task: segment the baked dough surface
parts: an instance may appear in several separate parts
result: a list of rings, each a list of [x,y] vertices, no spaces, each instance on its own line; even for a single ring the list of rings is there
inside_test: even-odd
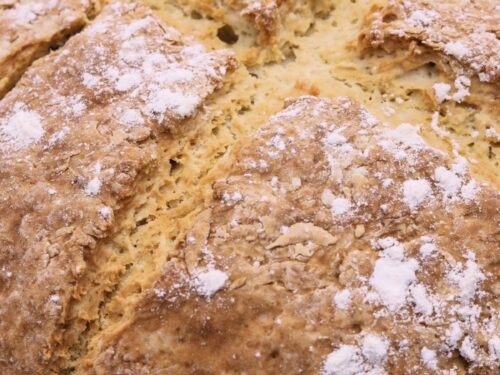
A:
[[[106,290],[111,289],[120,269],[107,269],[98,274],[93,273],[98,263],[119,255],[102,252],[95,254],[97,240],[110,234],[114,222],[113,211],[119,209],[124,199],[135,193],[135,180],[145,176],[158,157],[157,140],[183,132],[187,119],[194,116],[206,97],[223,84],[222,80],[237,64],[228,51],[208,52],[200,45],[192,43],[154,17],[148,8],[124,2],[113,2],[86,30],[69,40],[65,47],[35,63],[16,86],[0,103],[0,280],[0,374],[45,374],[54,372],[71,359],[89,320],[95,320]]]
[[[4,96],[14,85],[31,63],[42,56],[48,53],[50,49],[62,45],[67,38],[81,30],[87,23],[89,18],[94,17],[100,8],[100,0],[69,0],[61,1],[39,0],[13,0],[0,2],[0,99]]]
[[[415,127],[405,124],[395,129],[383,125],[357,103],[344,97],[331,100],[303,97],[292,101],[254,136],[235,147],[227,178],[215,182],[212,202],[198,215],[192,230],[169,257],[158,280],[145,293],[132,317],[99,339],[77,373],[102,374],[234,374],[246,372],[254,374],[297,373],[350,374],[455,373],[494,374],[498,366],[498,251],[492,251],[500,240],[499,192],[470,178],[464,158],[452,159],[426,144]]]
[[[494,163],[494,172],[497,180],[499,168],[496,152],[500,140],[496,135],[500,130],[497,119],[499,114],[499,89],[500,55],[498,1],[452,1],[437,2],[421,0],[402,1],[398,0],[375,2],[365,19],[363,28],[359,36],[358,48],[366,57],[376,55],[379,59],[375,69],[380,72],[387,71],[399,71],[411,81],[418,81],[413,73],[424,68],[429,72],[434,72],[435,79],[427,83],[429,98],[436,110],[432,126],[438,136],[452,139],[463,147],[472,148],[481,155],[480,160],[488,159]],[[446,113],[450,123],[446,126],[450,132],[438,130],[439,114]],[[487,123],[483,139],[478,142],[480,118],[484,116]],[[471,108],[478,108],[481,115],[472,114]]]
[[[441,67],[446,63],[462,69],[462,64],[442,60],[440,49],[416,56],[406,43],[385,41],[377,48],[365,48],[366,16],[378,1],[276,1],[145,0],[165,24],[154,19],[155,27],[143,29],[135,18],[149,13],[143,9],[103,21],[104,15],[60,51],[36,63],[0,105],[0,140],[13,157],[0,160],[0,187],[8,189],[0,209],[0,248],[8,250],[0,256],[0,293],[18,305],[0,306],[9,318],[0,327],[0,372],[10,374],[82,373],[127,374],[240,373],[250,368],[263,373],[331,372],[343,364],[355,372],[432,373],[434,364],[459,373],[494,373],[498,320],[498,193],[491,189],[500,188],[498,100],[494,84],[480,81],[472,72],[470,89],[463,101],[437,101],[435,83],[454,86],[455,72]],[[279,135],[282,130],[295,136],[294,127],[306,128],[319,139],[336,129],[354,146],[353,165],[340,165],[345,191],[325,173],[323,142],[301,139],[294,155],[286,138],[282,165],[272,164],[266,142]],[[394,311],[380,298],[363,301],[370,291],[382,295],[370,282],[380,259],[407,264],[410,276],[404,305]],[[365,143],[383,159],[359,159],[365,137],[381,140],[390,128],[415,129],[402,137],[417,140],[417,169],[369,141]],[[433,193],[413,213],[402,201],[402,186],[410,174],[427,179]],[[371,204],[338,221],[322,195],[326,187],[339,198],[364,198]],[[25,150],[14,141],[10,119],[29,120],[26,133],[33,142]],[[256,132],[282,109],[285,98],[306,95],[356,100],[299,98],[259,134]],[[282,234],[278,224],[286,220],[295,242],[265,249]],[[210,258],[189,237],[206,238],[214,255],[214,269],[225,273],[210,273]],[[47,141],[64,125],[77,130],[47,149]],[[103,56],[96,70],[84,71],[82,56]],[[200,41],[208,51],[229,47],[243,64],[238,67],[228,52],[207,52],[192,39]],[[381,121],[365,129],[362,106]],[[373,171],[378,168],[397,183],[386,188]],[[223,200],[227,190],[245,197],[230,204]],[[460,199],[443,204],[443,189],[449,189]],[[248,216],[250,222],[233,226],[229,216]],[[375,347],[387,347],[386,359],[378,362]],[[39,118],[26,111],[43,117],[43,133],[30,126]],[[134,34],[119,32],[129,22],[139,27]],[[280,192],[268,185],[272,174],[279,177]],[[37,107],[18,107],[22,116],[12,116],[17,101]],[[461,299],[461,290],[472,286],[472,299]],[[463,201],[468,186],[475,194],[475,201]],[[379,205],[391,199],[390,212],[381,213]],[[277,201],[261,203],[259,194],[277,197]],[[84,190],[100,185],[97,196],[88,196]],[[222,288],[204,287],[206,280],[218,281]],[[399,338],[407,336],[414,345],[407,348]],[[423,146],[416,129],[422,138],[441,152]],[[343,112],[338,107],[347,100],[352,108]],[[61,225],[75,230],[55,235]],[[153,111],[153,105],[166,109],[163,116]],[[470,162],[468,175],[459,154]],[[351,132],[340,129],[342,123],[352,124]],[[302,242],[300,235],[311,230],[311,237]],[[284,327],[271,320],[277,316],[284,319]],[[336,147],[342,146],[341,138],[331,137]],[[87,242],[74,242],[82,231]],[[177,89],[189,96],[179,102]],[[4,230],[6,223],[24,231]],[[261,171],[261,158],[271,166]],[[322,127],[320,119],[336,119]],[[54,242],[60,247],[53,252],[48,246]],[[104,221],[100,209],[112,216]],[[364,353],[364,342],[373,352]],[[486,180],[493,188],[480,187]],[[243,159],[257,165],[255,171]],[[440,303],[448,295],[455,299]]]

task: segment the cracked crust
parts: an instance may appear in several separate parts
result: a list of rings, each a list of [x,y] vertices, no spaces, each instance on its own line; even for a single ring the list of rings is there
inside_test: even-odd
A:
[[[166,264],[160,277],[144,296],[131,319],[109,329],[93,342],[90,352],[76,372],[84,374],[234,374],[244,372],[255,374],[287,373],[360,374],[431,374],[438,368],[449,374],[493,374],[498,366],[498,281],[500,205],[499,192],[470,178],[464,159],[451,160],[446,154],[427,145],[412,126],[403,125],[393,130],[380,123],[357,103],[345,97],[330,100],[304,96],[288,103],[287,109],[275,116],[258,134],[237,147],[227,177],[214,185],[213,202],[197,219],[191,232]]]
[[[0,2],[0,99],[10,90],[33,61],[49,52],[51,48],[59,46],[65,42],[67,38],[81,30],[88,22],[89,18],[93,18],[98,12],[100,8],[100,0],[79,0],[57,1],[35,0],[17,0]]]
[[[451,77],[465,75],[478,77],[480,81],[498,85],[500,78],[500,43],[498,39],[500,32],[500,18],[498,14],[499,2],[486,0],[470,1],[452,0],[439,2],[423,0],[391,0],[384,6],[373,6],[371,13],[367,16],[365,27],[360,36],[360,44],[362,49],[379,48],[391,53],[401,49],[407,51],[411,57],[426,62],[431,61],[437,64],[439,68]]]
[[[114,214],[134,192],[136,179],[155,166],[158,140],[168,133],[174,137],[185,130],[187,119],[195,115],[207,96],[222,85],[224,77],[235,68],[236,62],[229,51],[206,52],[202,46],[187,40],[153,16],[149,9],[126,1],[116,1],[103,9],[101,15],[81,33],[71,38],[63,48],[34,63],[18,84],[0,103],[0,267],[0,372],[4,374],[41,374],[56,373],[72,359],[72,347],[78,344],[78,335],[86,329],[86,323],[97,318],[97,309],[105,291],[110,289],[120,269],[109,269],[88,283],[84,283],[86,273],[95,266],[92,261],[97,240],[107,236],[114,225]],[[73,307],[85,295],[92,296],[92,305],[75,315]]]
[[[203,0],[201,1],[186,1],[185,3],[190,5],[194,9],[198,9],[204,13],[212,14],[222,19],[226,18],[228,12],[232,11],[239,12],[240,16],[249,20],[258,31],[260,35],[259,40],[260,44],[271,44],[275,43],[276,32],[280,26],[281,10],[286,6],[285,2],[279,2],[275,0],[264,0],[248,1],[242,0],[217,2],[212,0]]]
[[[187,14],[197,18],[207,16],[223,23],[216,33],[222,41],[232,45],[241,40],[235,47],[241,44],[247,46],[239,56],[244,62],[250,65],[270,61],[281,60],[290,55],[294,39],[299,35],[303,35],[312,27],[316,18],[327,15],[333,8],[331,2],[323,0],[296,1],[292,0],[228,0],[224,1],[206,0],[177,0],[172,3],[178,4]],[[162,7],[157,0],[146,0],[153,6]]]

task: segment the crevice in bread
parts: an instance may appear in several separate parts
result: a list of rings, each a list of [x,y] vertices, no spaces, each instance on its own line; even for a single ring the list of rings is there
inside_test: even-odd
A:
[[[278,1],[274,0],[258,0],[254,1],[240,0],[221,1],[207,0],[177,0],[173,1],[155,0],[147,0],[146,3],[157,10],[167,18],[179,22],[179,17],[170,11],[174,8],[180,10],[186,19],[190,18],[196,21],[204,19],[213,20],[211,30],[203,29],[198,30],[206,34],[209,33],[234,49],[239,59],[247,65],[253,65],[281,61],[293,54],[293,40],[298,36],[304,35],[313,27],[315,20],[327,17],[335,7],[330,1],[318,0],[297,1],[293,0]]]
[[[208,160],[217,160],[219,156],[218,144],[232,142],[233,136],[224,126],[223,116],[219,115],[207,121],[205,109],[193,121],[197,122],[193,129],[180,137],[161,139],[158,146],[158,159],[162,160],[149,175],[144,176],[138,184],[136,195],[125,204],[126,208],[116,219],[114,234],[99,244],[95,252],[98,263],[88,278],[90,282],[95,278],[91,275],[107,272],[116,268],[121,269],[118,277],[113,283],[113,290],[106,290],[106,298],[99,306],[99,317],[89,321],[89,328],[85,335],[85,344],[75,349],[75,358],[85,354],[87,341],[112,324],[117,324],[128,316],[143,291],[154,282],[165,261],[170,255],[170,249],[175,247],[203,203],[204,191],[208,186],[201,181],[206,178],[213,166]],[[238,103],[225,97],[229,88],[223,88],[220,92],[208,99],[205,104],[209,107],[217,104],[219,110],[224,102],[227,117],[238,110]],[[212,143],[212,147],[201,152],[195,148],[200,139]],[[83,306],[75,305],[75,311],[83,315],[87,309]],[[100,254],[115,254],[114,258],[106,259]],[[213,134],[213,130],[219,128],[217,136]],[[169,161],[175,159],[176,168]]]

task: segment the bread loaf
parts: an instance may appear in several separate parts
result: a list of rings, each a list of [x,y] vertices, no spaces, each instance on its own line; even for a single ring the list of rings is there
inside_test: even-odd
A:
[[[1,72],[0,81],[9,79],[9,88],[32,60],[36,60],[0,103],[0,373],[5,374],[468,374],[496,374],[499,368],[500,338],[498,315],[500,233],[498,148],[499,142],[497,68],[499,63],[495,2],[355,1],[278,1],[144,0],[144,4],[126,0],[111,0],[98,3],[79,2],[81,23],[54,44],[65,44],[42,58],[10,54],[9,62],[0,62],[0,72],[17,69],[15,80]],[[73,24],[73,13],[57,10],[49,34],[41,10],[27,27],[8,24],[8,29],[48,52],[47,35],[59,35],[57,24]],[[0,19],[18,9],[71,9],[73,2],[0,1]],[[447,44],[467,44],[468,54],[459,57]]]

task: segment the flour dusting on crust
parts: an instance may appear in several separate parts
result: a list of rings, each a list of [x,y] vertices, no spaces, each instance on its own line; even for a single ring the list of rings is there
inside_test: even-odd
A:
[[[493,374],[498,367],[497,354],[499,311],[495,273],[499,246],[500,197],[497,191],[472,179],[465,163],[427,145],[417,128],[407,123],[393,129],[379,122],[356,102],[343,96],[332,100],[310,97],[289,100],[287,108],[276,115],[253,138],[236,147],[228,177],[215,183],[212,204],[202,213],[174,256],[166,263],[161,276],[148,291],[125,326],[107,334],[92,346],[82,368],[91,371],[155,372],[161,369],[185,366],[209,373],[222,372],[356,374],[382,374],[435,371],[447,374],[474,373]],[[197,285],[200,269],[220,271],[225,283],[213,282],[209,298],[191,285]],[[470,195],[461,192],[472,183],[476,187]],[[168,344],[161,344],[155,337],[162,337]],[[332,206],[347,208],[335,212]]]

